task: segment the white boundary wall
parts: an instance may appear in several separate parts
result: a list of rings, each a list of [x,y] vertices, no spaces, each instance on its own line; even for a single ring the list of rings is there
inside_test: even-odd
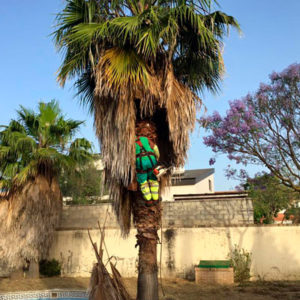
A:
[[[193,279],[194,273],[194,265],[198,264],[200,260],[225,260],[230,250],[236,244],[252,253],[253,260],[251,271],[253,279],[278,280],[300,280],[300,226],[282,226],[270,225],[268,226],[211,227],[191,228],[178,228],[163,230],[163,249],[162,270],[163,276],[170,277],[176,276]],[[62,264],[63,276],[89,276],[93,264],[96,260],[86,230],[61,230],[56,232],[55,239],[48,258],[57,258]],[[122,275],[126,277],[136,276],[137,254],[137,248],[135,248],[135,229],[131,230],[129,237],[125,240],[120,237],[120,231],[116,229],[107,229],[105,240],[110,256],[116,256],[118,261],[117,266]],[[99,231],[92,229],[91,233],[94,240],[99,244]],[[158,255],[160,252],[160,245],[158,245]],[[105,255],[104,260],[108,259]]]

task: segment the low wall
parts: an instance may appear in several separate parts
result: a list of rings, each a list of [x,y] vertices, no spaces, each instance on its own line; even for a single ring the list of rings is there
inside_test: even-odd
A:
[[[163,229],[162,248],[162,275],[166,277],[181,277],[193,280],[194,274],[194,265],[198,264],[200,260],[221,260],[226,259],[229,252],[235,244],[251,252],[253,260],[251,270],[254,279],[277,280],[300,280],[300,226],[257,226],[222,227],[178,228]],[[62,272],[64,276],[89,276],[92,266],[96,259],[86,230],[58,230],[48,258],[55,258],[62,262]],[[134,228],[126,240],[120,238],[120,231],[116,229],[107,229],[105,236],[106,245],[110,256],[116,256],[117,266],[122,275],[128,277],[137,275],[137,248],[134,247],[136,243]],[[91,234],[93,239],[99,243],[100,238],[98,230],[92,229]],[[160,253],[160,245],[158,245],[158,253]],[[103,259],[107,260],[106,252]]]
[[[182,228],[186,228],[206,226],[216,226],[253,224],[253,212],[252,201],[246,198],[236,199],[211,199],[163,202],[163,227]],[[65,206],[63,210],[62,219],[60,229],[78,229],[97,228],[97,221],[103,222],[108,211],[108,216],[106,226],[110,229],[119,228],[114,213],[113,214],[111,204],[107,203],[96,205],[91,205]]]

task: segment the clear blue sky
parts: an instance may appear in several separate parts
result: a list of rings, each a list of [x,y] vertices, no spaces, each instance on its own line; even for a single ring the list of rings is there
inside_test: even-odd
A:
[[[1,2],[0,11],[1,44],[0,49],[0,85],[1,89],[0,104],[1,117],[0,124],[6,124],[16,116],[15,110],[21,104],[27,107],[35,108],[39,100],[47,101],[54,98],[59,100],[63,111],[71,118],[82,120],[86,120],[86,124],[81,130],[80,135],[92,140],[95,146],[95,151],[99,150],[98,144],[94,134],[92,117],[82,108],[74,97],[75,92],[70,84],[63,89],[56,82],[56,73],[61,61],[61,57],[57,52],[49,35],[53,30],[55,14],[63,8],[65,0],[11,0]],[[294,62],[299,62],[300,48],[299,30],[300,26],[300,0],[219,0],[222,10],[238,19],[244,34],[240,38],[237,33],[233,31],[225,42],[224,57],[227,72],[221,87],[221,92],[217,95],[206,94],[202,97],[209,113],[217,110],[224,114],[228,107],[228,101],[236,99],[257,88],[260,82],[268,81],[268,75],[274,70],[279,71]],[[191,138],[191,147],[186,167],[190,169],[209,167],[208,161],[212,154],[210,150],[203,145],[202,141],[203,131],[197,129]],[[224,175],[224,169],[231,162],[224,156],[219,156],[215,165],[215,190],[226,190],[234,188],[237,183],[232,180],[228,181]],[[257,168],[250,168],[251,173],[256,172]]]

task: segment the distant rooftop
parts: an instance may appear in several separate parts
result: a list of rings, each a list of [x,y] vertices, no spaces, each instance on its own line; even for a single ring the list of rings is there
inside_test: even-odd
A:
[[[178,186],[183,185],[193,185],[204,179],[209,176],[213,174],[214,174],[214,168],[210,168],[206,169],[202,169],[186,170],[183,173],[179,174],[174,174],[172,177],[172,185]]]
[[[236,191],[226,191],[210,193],[190,194],[174,194],[174,199],[175,201],[182,200],[236,200],[247,199],[249,194],[245,191],[238,191],[234,190]]]

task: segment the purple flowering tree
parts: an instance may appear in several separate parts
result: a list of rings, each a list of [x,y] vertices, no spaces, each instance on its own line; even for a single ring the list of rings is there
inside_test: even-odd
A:
[[[227,154],[228,158],[242,164],[247,165],[248,163],[263,165],[285,185],[292,188],[297,191],[300,191],[300,64],[293,64],[280,73],[273,72],[270,76],[270,84],[261,84],[258,91],[238,100],[231,101],[229,110],[223,118],[218,112],[214,112],[212,115],[200,120],[202,125],[206,128],[210,135],[204,137],[204,144],[211,147],[214,152]]]

